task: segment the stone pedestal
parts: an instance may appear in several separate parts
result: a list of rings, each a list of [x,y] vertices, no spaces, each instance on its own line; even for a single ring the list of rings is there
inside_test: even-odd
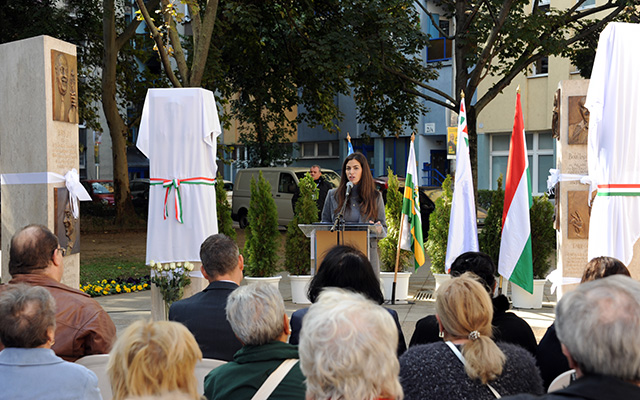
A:
[[[587,262],[588,236],[589,229],[588,186],[576,181],[560,182],[556,189],[556,219],[558,255],[557,260],[557,267],[560,271],[563,278],[569,277],[580,278]],[[580,100],[586,96],[589,82],[585,80],[570,80],[560,82],[559,87],[560,94],[559,121],[559,138],[556,149],[556,167],[563,174],[573,174],[588,175],[586,135],[579,135],[580,130],[581,116],[579,112]],[[565,292],[574,288],[576,284],[558,286],[558,299]]]
[[[69,73],[75,70],[76,46],[47,36],[32,38],[0,45],[0,154],[0,170],[2,174],[45,173],[51,172],[63,175],[73,168],[79,169],[77,113],[71,111],[69,100],[76,76]],[[9,281],[8,265],[10,240],[14,233],[27,224],[43,224],[53,231],[55,226],[54,187],[64,187],[64,183],[26,184],[3,185],[1,189],[2,221],[2,282]],[[75,288],[79,286],[79,253],[65,257],[63,283]],[[57,62],[57,52],[64,53],[64,67],[67,74],[63,81],[66,92],[61,99],[60,83],[53,70]],[[75,99],[77,105],[77,92]]]
[[[558,267],[563,278],[580,278],[588,261],[588,241],[590,210],[588,204],[589,186],[576,181],[560,182],[556,190],[557,223]],[[587,134],[584,122],[583,98],[587,95],[589,81],[583,80],[569,80],[560,82],[559,88],[560,94],[560,101],[558,125],[560,136],[557,145],[556,166],[562,174],[588,175],[587,152]],[[634,245],[634,256],[628,267],[634,279],[640,279],[640,240]],[[558,299],[566,292],[575,288],[576,284],[558,286]]]

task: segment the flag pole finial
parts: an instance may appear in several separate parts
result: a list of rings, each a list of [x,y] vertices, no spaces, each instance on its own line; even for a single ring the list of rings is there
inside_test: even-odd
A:
[[[351,142],[351,138],[348,131],[347,134],[347,138],[348,142]]]
[[[465,97],[464,91],[462,89],[460,95],[463,100]]]
[[[516,90],[517,94],[520,94],[520,85],[518,85]]]
[[[412,132],[411,138],[411,142],[414,142],[415,138],[415,132]]]

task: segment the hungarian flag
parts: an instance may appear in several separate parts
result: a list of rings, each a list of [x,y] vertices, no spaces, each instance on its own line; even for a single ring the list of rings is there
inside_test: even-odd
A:
[[[402,211],[403,217],[402,237],[400,239],[400,245],[401,249],[413,251],[415,260],[415,268],[418,269],[425,261],[422,228],[418,189],[419,185],[416,164],[415,153],[413,139],[410,146],[405,183],[403,203]]]
[[[461,99],[458,120],[455,179],[450,218],[445,265],[448,273],[452,264],[459,255],[469,251],[479,251],[475,199],[469,149],[469,144],[464,95]]]
[[[533,272],[531,242],[530,211],[532,203],[530,178],[525,135],[520,96],[519,90],[517,95],[514,125],[511,138],[506,179],[503,218],[501,242],[498,269],[500,274],[513,283],[531,293],[533,292]]]

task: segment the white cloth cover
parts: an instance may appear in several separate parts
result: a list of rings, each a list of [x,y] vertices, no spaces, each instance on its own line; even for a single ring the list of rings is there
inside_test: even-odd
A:
[[[150,89],[147,93],[136,146],[150,159],[150,177],[168,180],[196,178],[201,177],[211,179],[216,178],[216,137],[222,133],[212,91],[196,88],[173,88],[171,89]],[[184,223],[178,222],[174,214],[175,200],[172,187],[167,200],[170,215],[164,219],[164,202],[167,189],[159,185],[150,185],[146,262],[167,262],[200,261],[199,252],[200,245],[208,236],[218,232],[217,221],[215,185],[182,184],[180,190]]]
[[[589,173],[592,183],[591,190],[598,188],[598,195],[594,201],[591,213],[588,252],[589,259],[599,256],[612,256],[628,265],[632,258],[634,244],[640,236],[640,197],[627,195],[601,196],[609,190],[601,186],[613,184],[640,185],[640,54],[637,41],[640,36],[640,24],[610,23],[601,33],[585,106],[590,110],[590,118],[588,144],[588,161]],[[629,193],[635,190],[628,186],[623,192]]]

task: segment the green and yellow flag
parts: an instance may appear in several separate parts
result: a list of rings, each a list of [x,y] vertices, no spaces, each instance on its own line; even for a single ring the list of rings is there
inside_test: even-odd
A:
[[[412,139],[410,146],[408,163],[407,165],[402,213],[404,214],[402,232],[402,236],[400,239],[400,248],[414,252],[416,270],[425,263],[425,258],[423,244],[422,226],[418,191],[419,187],[415,155],[414,144]]]

